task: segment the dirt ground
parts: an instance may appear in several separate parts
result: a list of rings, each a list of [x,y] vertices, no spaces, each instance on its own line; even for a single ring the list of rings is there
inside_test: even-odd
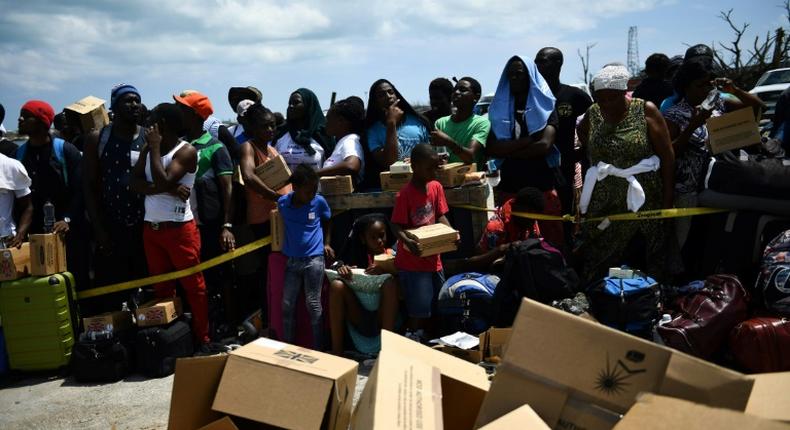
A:
[[[112,429],[114,424],[116,429],[154,430],[166,429],[167,425],[173,376],[157,379],[147,379],[138,375],[132,375],[125,380],[108,384],[80,384],[69,378],[54,376],[37,376],[0,383],[0,429]],[[371,367],[360,364],[360,373],[358,377],[354,403],[358,400]]]

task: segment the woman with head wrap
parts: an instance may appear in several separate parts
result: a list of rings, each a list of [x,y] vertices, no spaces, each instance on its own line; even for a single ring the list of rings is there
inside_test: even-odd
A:
[[[367,148],[376,166],[373,170],[378,178],[378,172],[388,169],[391,164],[409,157],[412,149],[419,143],[426,143],[430,140],[429,133],[430,126],[425,118],[418,114],[391,83],[384,79],[379,79],[370,87],[366,118]]]
[[[324,163],[323,168],[318,171],[319,176],[346,175],[351,175],[356,185],[361,181],[364,168],[364,157],[360,137],[364,123],[365,113],[363,101],[358,97],[353,96],[337,102],[327,112],[326,129],[327,135],[337,140],[337,144],[331,154]]]
[[[710,157],[707,145],[709,138],[705,123],[708,118],[722,115],[726,111],[736,110],[748,106],[752,107],[758,117],[763,105],[759,98],[736,87],[729,78],[717,78],[715,63],[695,58],[685,62],[678,71],[674,79],[675,91],[679,98],[677,103],[664,112],[670,136],[676,156],[675,185],[675,207],[695,207],[697,203],[697,192],[702,189],[704,173],[707,169]],[[677,218],[675,222],[679,245],[683,248],[691,226],[691,218]],[[733,96],[725,99],[718,90],[714,94],[717,99],[709,106],[701,106],[704,100],[717,87]]]
[[[491,125],[486,151],[488,156],[504,159],[501,165],[501,182],[497,188],[498,200],[503,203],[514,196],[524,187],[534,187],[544,193],[545,205],[544,213],[550,215],[561,215],[561,205],[556,189],[561,179],[559,151],[554,144],[558,121],[555,106],[555,99],[547,83],[532,60],[526,57],[513,56],[506,63],[489,110],[489,118]],[[540,228],[546,239],[558,246],[565,244],[562,223],[558,221],[539,221]]]
[[[625,66],[611,63],[596,74],[593,81],[596,103],[589,108],[577,131],[581,142],[586,150],[591,166],[587,171],[580,204],[581,213],[593,217],[643,210],[653,210],[673,207],[674,157],[666,125],[656,106],[652,103],[626,97],[627,85],[630,74]],[[646,271],[653,276],[664,274],[666,257],[665,223],[661,220],[640,220],[640,221],[589,223],[584,224],[582,234],[583,243],[579,248],[583,263],[582,278],[589,282],[606,275],[608,268],[625,264]]]
[[[326,121],[319,102],[315,94],[308,89],[300,88],[292,93],[289,100],[285,127],[279,132],[274,144],[275,148],[281,154],[292,171],[300,164],[306,164],[314,170],[318,170],[322,168],[326,152],[332,151],[333,141],[325,133],[325,125]]]

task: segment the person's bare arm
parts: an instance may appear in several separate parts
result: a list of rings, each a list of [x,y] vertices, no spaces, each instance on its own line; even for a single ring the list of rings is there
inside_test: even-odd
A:
[[[456,155],[466,164],[474,163],[477,153],[483,150],[483,146],[476,139],[471,139],[467,147],[462,146],[448,135],[439,129],[431,131],[431,144],[434,146],[446,146],[452,153]]]
[[[486,148],[486,152],[489,156],[499,158],[513,157],[523,159],[532,159],[546,156],[554,143],[556,132],[556,128],[552,125],[547,125],[544,130],[522,138],[510,140],[499,140],[494,137],[492,132],[489,136],[489,141]]]
[[[417,237],[412,234],[405,229],[402,225],[395,223],[391,223],[391,227],[395,236],[404,244],[411,253],[415,255],[420,256],[421,253],[417,241]]]
[[[329,167],[317,170],[319,177],[338,175],[357,175],[361,169],[361,161],[359,157],[355,156],[347,156],[344,160]]]
[[[649,140],[655,153],[660,159],[661,163],[660,170],[663,188],[663,200],[662,207],[666,209],[672,208],[674,203],[674,180],[675,158],[673,149],[666,123],[658,108],[652,102],[645,102],[645,113],[647,124]]]
[[[710,117],[712,112],[704,109],[693,108],[694,111],[690,120],[686,128],[681,130],[678,124],[669,120],[665,120],[668,130],[674,152],[677,155],[683,154],[688,148],[689,142],[695,130],[704,125],[706,120]]]
[[[247,142],[240,146],[240,168],[242,177],[244,181],[245,187],[248,187],[266,199],[276,202],[280,195],[266,185],[254,172],[255,167],[254,160],[254,149],[251,143]]]
[[[396,100],[386,111],[385,119],[386,135],[383,152],[385,165],[388,166],[398,161],[398,148],[399,147],[397,126],[405,114],[398,106],[400,100]]]
[[[219,183],[221,189],[224,208],[224,224],[232,224],[233,214],[233,196],[232,175],[223,175],[218,177]],[[223,251],[233,250],[235,247],[235,237],[232,231],[223,225],[219,238],[221,247]]]
[[[8,243],[9,248],[14,247],[19,248],[22,244],[27,236],[32,223],[33,207],[31,193],[24,196],[17,198],[15,202],[16,205],[21,208],[21,213],[17,228],[16,234],[9,244]]]
[[[715,82],[718,87],[722,90],[737,97],[739,101],[735,101],[728,98],[725,101],[728,111],[736,110],[745,107],[752,107],[754,113],[755,119],[759,121],[765,105],[757,95],[749,93],[736,86],[730,78],[718,78]]]
[[[323,239],[324,251],[325,257],[329,258],[330,260],[334,260],[336,256],[334,251],[331,246],[331,238],[332,222],[331,218],[329,219],[321,219],[321,226],[323,235]]]

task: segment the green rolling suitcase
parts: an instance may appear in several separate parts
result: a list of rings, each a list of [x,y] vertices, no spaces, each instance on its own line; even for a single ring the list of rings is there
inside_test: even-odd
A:
[[[42,277],[28,277],[0,284],[0,315],[5,335],[10,368],[15,370],[32,371],[56,369],[69,364],[72,346],[75,342],[75,333],[79,321],[74,298],[74,278],[69,272]]]

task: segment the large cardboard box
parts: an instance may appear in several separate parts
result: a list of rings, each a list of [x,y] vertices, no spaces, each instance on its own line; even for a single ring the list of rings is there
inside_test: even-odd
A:
[[[477,423],[482,426],[526,403],[530,405],[550,427],[600,429],[610,429],[632,405],[640,392],[652,392],[674,396],[709,405],[744,410],[753,382],[745,376],[587,320],[525,298],[516,318],[506,354],[494,378],[490,391],[483,404]]]
[[[109,124],[109,119],[108,112],[104,104],[106,101],[93,96],[88,96],[70,105],[65,108],[66,115],[75,115],[78,119],[84,134],[88,134],[92,131],[96,131]]]
[[[277,156],[269,159],[259,166],[254,169],[255,174],[270,188],[276,191],[286,186],[290,179],[291,173],[289,168],[281,154]]]
[[[357,371],[357,363],[350,360],[264,338],[259,339],[232,352],[228,357],[214,400],[212,408],[217,411],[284,428],[345,430],[349,425]]]
[[[755,120],[753,108],[747,107],[716,117],[711,117],[706,121],[706,125],[709,135],[709,148],[714,155],[719,153],[760,143],[760,137],[758,125]]]
[[[434,224],[413,229],[407,231],[417,237],[418,246],[422,252],[421,256],[429,256],[453,251],[457,249],[456,241],[458,233],[457,231],[441,223]]]
[[[394,351],[382,351],[377,360],[366,383],[364,390],[357,404],[351,426],[351,430],[406,429],[443,430],[442,409],[441,373],[437,368],[419,360],[401,355]]]
[[[551,430],[546,424],[534,411],[529,405],[524,405],[496,420],[480,428],[480,430],[511,430],[515,429],[532,430]]]
[[[16,248],[0,249],[0,281],[7,281],[14,280],[29,275],[31,271],[31,263],[30,242],[24,242],[20,248]]]
[[[212,356],[177,359],[176,363],[170,405],[168,425],[168,430],[192,430],[200,428],[222,418],[224,414],[213,411],[211,407],[227,360],[227,355],[217,355]]]
[[[337,175],[335,176],[325,176],[320,178],[320,190],[321,194],[329,196],[338,195],[344,195],[353,193],[353,182],[350,175]]]
[[[180,298],[174,297],[175,298],[156,299],[145,303],[139,306],[135,314],[138,327],[144,327],[162,325],[168,324],[178,318],[182,311]]]
[[[380,179],[382,190],[387,191],[399,191],[406,185],[410,182],[412,177],[412,173],[393,173],[386,171],[380,172]]]
[[[764,418],[790,423],[790,372],[781,372],[779,373],[769,373],[753,375],[754,385],[746,409],[746,413]]]
[[[790,430],[790,425],[757,417],[727,409],[709,407],[684,400],[645,393],[639,397],[638,401],[614,428],[618,430],[668,430],[672,429],[709,430]]]
[[[448,429],[461,430],[473,429],[476,417],[489,386],[488,378],[483,368],[433,349],[388,331],[382,330],[381,339],[382,353],[394,352],[409,359],[419,361],[438,368],[441,374],[442,403],[444,428]]]
[[[125,311],[114,311],[104,313],[90,317],[83,317],[83,323],[84,331],[86,332],[90,331],[99,332],[107,330],[111,324],[114,332],[131,328],[134,324],[131,312]]]
[[[466,179],[466,174],[476,171],[476,164],[465,164],[461,162],[455,162],[441,165],[437,173],[437,179],[444,187],[448,188],[457,187],[463,185]]]
[[[282,251],[284,245],[285,235],[285,231],[284,222],[277,209],[272,209],[270,215],[271,250],[277,252]]]
[[[59,234],[51,233],[49,234],[36,234],[30,235],[30,247],[31,275],[40,277],[65,272],[67,271],[65,241],[63,236]]]

